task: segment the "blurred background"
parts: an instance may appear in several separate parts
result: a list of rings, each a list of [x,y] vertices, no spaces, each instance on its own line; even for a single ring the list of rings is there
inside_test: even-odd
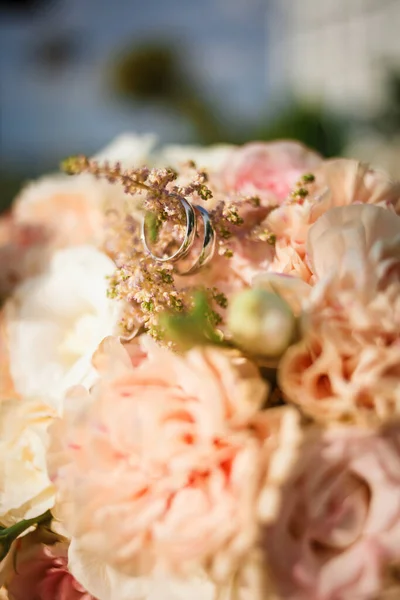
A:
[[[125,131],[157,133],[161,142],[189,143],[240,142],[288,137],[297,138],[327,156],[343,154],[371,161],[400,176],[400,0],[0,0],[0,207],[5,208],[24,180],[57,168],[60,159],[75,153],[93,153],[109,142],[111,138]]]

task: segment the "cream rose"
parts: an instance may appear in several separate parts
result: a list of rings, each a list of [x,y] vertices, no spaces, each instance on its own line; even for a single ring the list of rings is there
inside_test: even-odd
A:
[[[217,586],[204,574],[181,580],[161,574],[137,577],[127,575],[118,571],[99,559],[96,555],[84,551],[76,540],[72,540],[68,553],[68,568],[76,579],[99,600],[188,600],[215,600],[217,592]],[[230,596],[222,594],[218,597],[222,600],[230,600]]]
[[[39,400],[33,399],[11,399],[0,402],[0,524],[4,526],[10,526],[21,520],[36,517],[52,507],[54,503],[54,489],[47,474],[46,454],[48,439],[47,429],[56,415],[55,410]]]
[[[114,263],[104,254],[90,246],[80,246],[59,251],[55,253],[47,270],[36,277],[28,279],[18,287],[6,307],[6,323],[8,334],[11,371],[17,392],[24,396],[38,396],[48,399],[55,407],[60,408],[62,398],[67,388],[78,383],[90,382],[94,372],[91,365],[91,357],[98,344],[106,336],[117,331],[121,308],[118,302],[107,297],[107,276],[113,273]]]

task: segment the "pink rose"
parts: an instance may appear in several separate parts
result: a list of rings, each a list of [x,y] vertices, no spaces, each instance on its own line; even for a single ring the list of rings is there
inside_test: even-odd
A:
[[[227,190],[240,193],[244,195],[262,195],[281,201],[286,198],[291,190],[302,174],[313,170],[320,165],[322,159],[318,154],[308,149],[300,143],[293,141],[278,141],[269,143],[257,142],[249,143],[233,151],[221,173],[222,183]]]
[[[369,165],[356,160],[348,159],[333,159],[324,161],[319,169],[314,172],[316,178],[311,190],[313,196],[321,198],[314,211],[314,219],[328,209],[337,206],[344,206],[355,203],[372,204],[385,207],[391,206],[395,207],[400,197],[400,181],[394,181],[383,171],[374,169]]]
[[[400,183],[391,181],[387,175],[357,161],[345,159],[336,159],[323,162],[313,173],[316,181],[306,186],[308,194],[305,198],[290,199],[271,212],[267,218],[265,223],[268,229],[275,234],[278,240],[278,247],[288,248],[283,253],[289,257],[290,247],[294,250],[298,256],[296,263],[303,262],[303,267],[296,266],[297,273],[302,279],[308,282],[309,275],[306,252],[307,239],[310,229],[317,220],[329,210],[336,207],[344,207],[354,204],[372,204],[385,208],[390,208],[393,212],[396,202],[400,197]],[[286,266],[278,256],[268,267],[268,272],[289,272],[281,269]]]
[[[10,555],[7,559],[8,569],[6,584],[9,600],[96,600],[74,578],[68,570],[68,543],[59,541],[55,543],[55,536],[46,535],[50,542],[47,546],[36,531],[19,539],[15,542]]]
[[[279,377],[282,388],[288,399],[301,406],[305,412],[319,420],[346,419],[366,421],[384,420],[400,413],[400,252],[400,219],[392,211],[377,206],[361,205],[334,208],[325,213],[310,230],[307,247],[315,284],[303,303],[303,340],[288,350],[281,363]]]
[[[297,464],[283,489],[281,506],[275,522],[265,529],[264,548],[280,596],[288,600],[373,600],[381,596],[386,587],[395,588],[400,596],[400,581],[398,575],[400,550],[400,422],[395,422],[379,431],[374,431],[349,427],[329,430],[308,439]]]
[[[60,515],[70,536],[77,540],[81,548],[129,575],[136,576],[149,574],[157,567],[176,575],[196,573],[203,568],[211,571],[216,579],[227,579],[235,570],[253,543],[257,532],[257,512],[258,494],[266,479],[266,467],[286,413],[259,410],[266,398],[267,389],[254,366],[238,354],[207,347],[194,349],[183,357],[156,346],[144,337],[148,357],[136,366],[131,365],[121,346],[109,349],[111,359],[99,361],[107,370],[89,394],[78,388],[66,402],[64,417],[53,427],[53,442],[49,454],[49,468],[57,488]],[[291,445],[287,439],[285,452]]]
[[[308,260],[316,280],[340,271],[342,278],[347,268],[352,267],[351,256],[358,261],[361,268],[361,262],[367,262],[376,244],[392,240],[400,248],[400,216],[385,208],[366,204],[354,204],[354,205],[332,208],[321,216],[309,231],[307,242],[307,250]],[[365,272],[365,276],[374,277],[371,273]],[[395,245],[392,249],[392,253],[396,255]]]

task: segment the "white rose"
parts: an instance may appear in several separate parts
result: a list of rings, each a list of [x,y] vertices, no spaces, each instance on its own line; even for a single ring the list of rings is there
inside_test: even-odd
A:
[[[121,304],[106,295],[108,284],[106,277],[114,272],[115,265],[105,254],[90,246],[79,246],[60,250],[54,254],[46,271],[39,275],[25,280],[16,290],[6,307],[6,322],[9,338],[10,368],[16,391],[24,397],[42,397],[59,410],[66,390],[76,384],[90,385],[95,375],[91,362],[92,355],[103,338],[116,333],[121,311]]]
[[[46,453],[48,439],[46,430],[57,413],[51,407],[36,399],[13,399],[0,402],[0,523],[5,526],[10,526],[21,520],[36,517],[52,507],[54,503],[54,489],[47,474]]]
[[[223,167],[235,146],[226,144],[218,144],[211,146],[171,145],[164,146],[155,158],[155,162],[161,166],[168,166],[179,169],[185,163],[189,161],[194,161],[198,169],[205,169],[211,172],[217,172]]]
[[[151,154],[157,142],[157,137],[153,134],[144,134],[126,133],[117,137],[108,145],[93,157],[100,162],[107,161],[111,163],[120,162],[122,167],[126,169],[139,167],[153,162]]]
[[[146,577],[131,577],[119,572],[105,564],[100,563],[97,557],[93,557],[87,552],[82,550],[74,539],[69,546],[68,561],[69,570],[77,581],[90,593],[100,600],[188,600],[214,600],[216,596],[216,587],[205,575],[185,580],[180,580],[158,575]],[[223,600],[228,600],[228,596],[218,596]]]

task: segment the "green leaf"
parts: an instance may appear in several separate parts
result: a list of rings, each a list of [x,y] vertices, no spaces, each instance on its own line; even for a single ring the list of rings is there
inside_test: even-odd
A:
[[[17,538],[29,528],[33,526],[48,522],[52,519],[51,511],[49,510],[42,514],[31,519],[23,520],[7,528],[1,526],[0,533],[0,561],[3,560],[9,551],[12,544]]]
[[[206,292],[196,292],[193,298],[193,306],[191,310],[183,313],[173,312],[165,314],[160,319],[166,338],[173,342],[182,350],[187,350],[194,346],[210,344],[221,345],[225,345],[215,326],[221,321],[219,315],[211,308]]]

